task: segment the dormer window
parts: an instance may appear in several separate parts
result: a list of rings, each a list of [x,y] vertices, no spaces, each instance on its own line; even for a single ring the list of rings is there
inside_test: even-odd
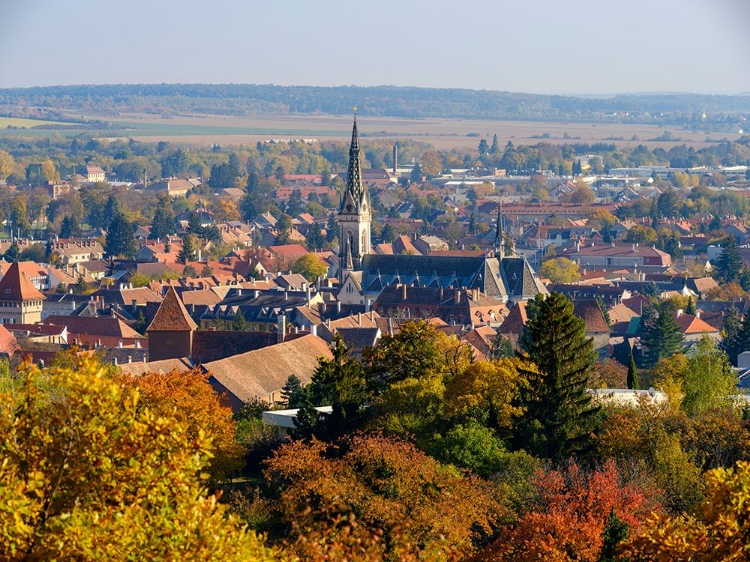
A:
[[[10,288],[6,288],[4,291],[4,295],[5,293],[6,295],[10,294],[11,290]]]

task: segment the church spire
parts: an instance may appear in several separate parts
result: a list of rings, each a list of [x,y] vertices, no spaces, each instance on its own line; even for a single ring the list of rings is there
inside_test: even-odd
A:
[[[339,214],[345,213],[350,214],[358,214],[363,211],[367,211],[367,195],[365,186],[362,178],[360,152],[358,137],[356,107],[354,109],[354,118],[351,143],[349,154],[349,163],[347,173],[347,179],[339,210]]]
[[[495,252],[496,257],[503,258],[504,256],[504,241],[502,225],[502,206],[501,201],[498,202],[496,231],[494,240]]]

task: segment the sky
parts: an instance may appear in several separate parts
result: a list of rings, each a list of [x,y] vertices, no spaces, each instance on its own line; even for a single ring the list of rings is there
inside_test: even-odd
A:
[[[638,92],[750,93],[750,0],[459,0],[213,0],[0,0],[0,88],[76,84],[163,83],[239,83],[330,86],[345,85],[383,85],[464,88],[552,94],[604,94]]]

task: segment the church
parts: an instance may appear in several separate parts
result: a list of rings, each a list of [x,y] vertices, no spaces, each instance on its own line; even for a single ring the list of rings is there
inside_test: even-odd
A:
[[[339,238],[339,290],[336,298],[343,304],[365,304],[373,302],[385,287],[397,285],[453,290],[459,289],[476,290],[503,303],[532,299],[539,293],[547,294],[547,290],[525,258],[504,255],[502,224],[499,211],[493,250],[482,256],[454,254],[449,256],[441,255],[388,255],[371,253],[371,234],[372,212],[367,187],[362,178],[357,122],[355,113],[345,189],[341,196],[338,214]]]

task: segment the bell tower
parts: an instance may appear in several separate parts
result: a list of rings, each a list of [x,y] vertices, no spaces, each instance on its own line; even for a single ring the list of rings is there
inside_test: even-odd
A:
[[[339,234],[339,256],[340,282],[344,279],[346,272],[361,270],[363,257],[371,252],[371,224],[372,216],[369,195],[362,179],[360,153],[356,115],[356,108],[354,108],[354,122],[349,157],[349,161],[345,188],[341,198],[338,214]]]

